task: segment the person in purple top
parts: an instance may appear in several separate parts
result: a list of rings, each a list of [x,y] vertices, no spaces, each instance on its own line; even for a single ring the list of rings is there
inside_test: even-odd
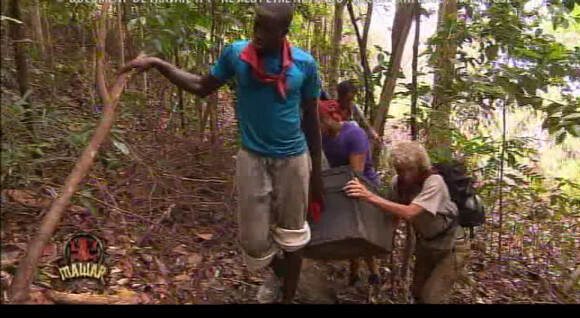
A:
[[[375,186],[380,186],[379,178],[372,165],[370,153],[369,149],[370,145],[369,141],[364,131],[354,123],[343,121],[337,103],[325,102],[319,102],[319,110],[322,134],[322,147],[329,165],[332,168],[341,166],[350,165],[354,171],[362,172],[365,177]],[[380,279],[376,265],[372,257],[364,258],[371,272],[369,279],[369,284],[380,284]],[[355,258],[350,261],[351,270],[350,283],[352,286],[360,281],[358,273],[359,263]]]
[[[365,177],[375,186],[380,186],[379,178],[372,165],[372,160],[370,154],[370,142],[364,130],[354,123],[343,121],[338,109],[331,103],[326,103],[320,102],[319,111],[321,117],[322,139],[322,146],[330,167],[337,167],[347,165],[351,165],[353,170],[362,172]]]

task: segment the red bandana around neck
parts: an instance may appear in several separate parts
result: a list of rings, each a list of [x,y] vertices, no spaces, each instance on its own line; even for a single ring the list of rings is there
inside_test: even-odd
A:
[[[270,84],[274,84],[277,90],[284,100],[286,97],[287,86],[286,81],[286,74],[293,61],[291,51],[291,45],[285,37],[282,47],[282,72],[278,75],[269,75],[265,73],[264,66],[264,60],[259,57],[253,42],[250,42],[248,46],[244,49],[240,55],[240,58],[251,65],[253,76],[262,83]]]

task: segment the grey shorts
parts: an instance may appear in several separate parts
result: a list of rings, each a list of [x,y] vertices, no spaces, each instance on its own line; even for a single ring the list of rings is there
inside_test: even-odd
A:
[[[236,178],[239,208],[238,217],[240,243],[244,252],[244,257],[249,270],[256,270],[268,265],[280,249],[291,252],[304,247],[310,240],[310,230],[306,221],[306,214],[308,202],[309,184],[311,169],[311,160],[307,153],[297,156],[282,158],[267,158],[243,149],[237,153]]]

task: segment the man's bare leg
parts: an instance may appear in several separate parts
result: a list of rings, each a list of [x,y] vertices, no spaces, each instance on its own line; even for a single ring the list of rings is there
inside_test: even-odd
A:
[[[296,292],[299,280],[301,270],[302,260],[302,249],[294,252],[284,252],[284,261],[285,265],[284,276],[284,285],[283,289],[284,299],[284,303],[288,304],[292,303]]]

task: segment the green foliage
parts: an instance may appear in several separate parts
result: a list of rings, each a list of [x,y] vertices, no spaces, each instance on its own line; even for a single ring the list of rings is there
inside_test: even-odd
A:
[[[545,110],[548,116],[541,127],[548,129],[551,135],[552,134],[556,136],[556,140],[558,144],[563,142],[568,134],[576,137],[580,137],[580,97],[578,97],[574,100],[569,96],[565,96],[568,100],[568,104],[563,104],[554,102],[546,106]]]

